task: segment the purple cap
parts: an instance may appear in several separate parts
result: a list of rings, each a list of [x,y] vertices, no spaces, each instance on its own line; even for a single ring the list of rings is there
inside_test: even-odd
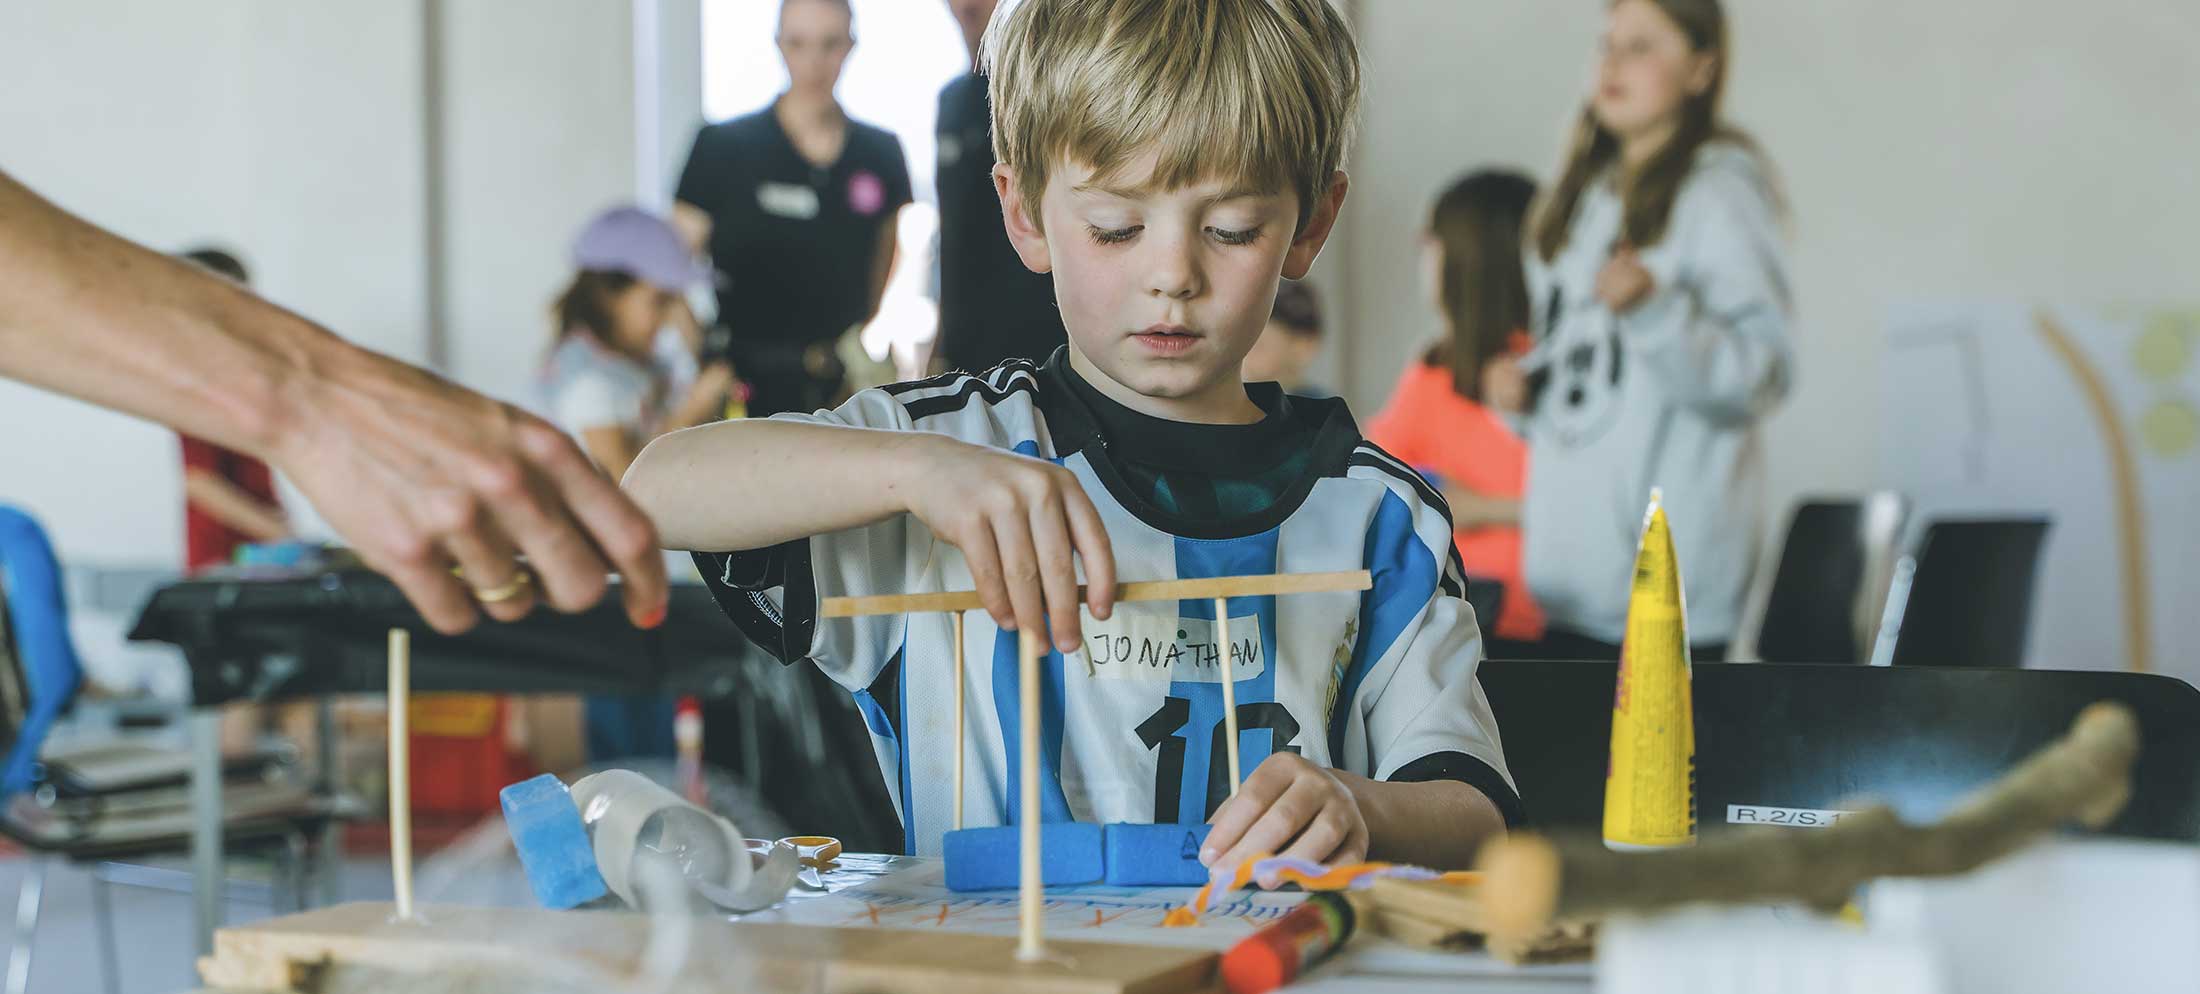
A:
[[[708,281],[708,269],[696,259],[674,227],[659,216],[634,206],[623,206],[604,211],[589,222],[573,245],[573,262],[580,269],[626,273],[666,291],[678,293]]]

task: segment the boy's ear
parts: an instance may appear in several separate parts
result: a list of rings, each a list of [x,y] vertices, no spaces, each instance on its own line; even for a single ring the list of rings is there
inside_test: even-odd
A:
[[[1347,194],[1349,183],[1345,172],[1339,170],[1334,172],[1326,189],[1319,195],[1304,227],[1294,238],[1286,254],[1282,275],[1293,280],[1304,279],[1334,228]]]
[[[1025,266],[1033,272],[1043,274],[1051,272],[1051,254],[1038,215],[1039,204],[1026,204],[1014,168],[1004,163],[997,163],[992,173],[1002,211],[1003,225],[1012,246]]]

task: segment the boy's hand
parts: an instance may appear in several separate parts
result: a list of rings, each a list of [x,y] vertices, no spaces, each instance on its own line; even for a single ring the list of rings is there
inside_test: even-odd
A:
[[[1003,629],[1051,632],[1055,647],[1066,655],[1082,649],[1076,559],[1083,559],[1088,586],[1085,602],[1096,618],[1108,618],[1115,595],[1115,574],[1110,543],[1097,510],[1071,471],[1039,459],[930,434],[911,436],[923,449],[915,453],[916,472],[903,500],[908,511],[963,553],[978,592],[994,622]]]
[[[1239,863],[1265,853],[1329,864],[1364,862],[1369,846],[1369,830],[1356,798],[1340,774],[1290,752],[1271,754],[1241,785],[1237,795],[1224,803],[1210,820],[1212,828],[1199,858],[1217,875],[1234,874]],[[1281,881],[1265,878],[1256,881],[1262,888],[1275,888]]]

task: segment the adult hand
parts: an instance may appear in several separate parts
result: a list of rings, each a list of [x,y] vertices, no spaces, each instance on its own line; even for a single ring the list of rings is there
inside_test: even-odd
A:
[[[1110,616],[1115,593],[1115,573],[1111,545],[1098,512],[1072,472],[1047,461],[927,434],[916,441],[930,447],[912,464],[920,467],[905,498],[907,510],[964,554],[977,591],[995,623],[1005,630],[1049,632],[1057,649],[1067,655],[1082,649],[1075,559],[1083,559],[1087,583],[1085,602],[1097,619]]]
[[[668,593],[651,523],[558,432],[538,419],[394,360],[362,350],[233,284],[135,245],[75,218],[0,173],[0,354],[0,374],[141,417],[262,457],[287,473],[368,564],[390,575],[434,627],[450,633],[477,620],[476,599],[449,570],[455,561],[477,590],[498,590],[516,582],[515,551],[529,555],[546,599],[563,610],[584,609],[602,596],[612,566],[625,573],[627,613],[645,627],[661,622]],[[535,591],[524,587],[487,608],[495,618],[517,618],[532,606]]]
[[[1630,246],[1622,246],[1615,251],[1599,273],[1594,288],[1596,297],[1614,314],[1623,313],[1633,308],[1654,289],[1655,282],[1648,270],[1643,267],[1635,250]]]
[[[270,456],[370,566],[390,577],[438,632],[460,633],[479,619],[477,608],[500,620],[514,620],[531,611],[537,598],[532,584],[507,598],[480,605],[475,592],[509,587],[519,576],[515,553],[525,553],[544,600],[563,612],[587,609],[604,595],[613,568],[623,575],[625,609],[635,624],[654,628],[664,617],[669,591],[652,523],[555,428],[526,412],[460,388],[426,371],[377,355],[353,349],[336,368],[304,381],[288,404],[295,427],[278,435]]]

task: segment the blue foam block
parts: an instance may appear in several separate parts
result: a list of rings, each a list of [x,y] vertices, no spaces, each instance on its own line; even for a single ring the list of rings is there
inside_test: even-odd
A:
[[[1117,886],[1193,886],[1208,883],[1210,871],[1199,860],[1199,851],[1209,833],[1210,825],[1116,823],[1105,826],[1103,847],[1106,863],[1105,883]]]
[[[565,784],[552,775],[545,774],[510,785],[500,792],[501,807],[516,850],[535,895],[544,907],[557,910],[570,909],[603,897],[608,891],[599,871],[587,831]]]
[[[946,886],[953,891],[1017,888],[1020,880],[1020,828],[1014,825],[949,831],[943,835]],[[1101,825],[1076,822],[1050,822],[1040,826],[1041,878],[1048,887],[1099,883],[1104,875]]]

